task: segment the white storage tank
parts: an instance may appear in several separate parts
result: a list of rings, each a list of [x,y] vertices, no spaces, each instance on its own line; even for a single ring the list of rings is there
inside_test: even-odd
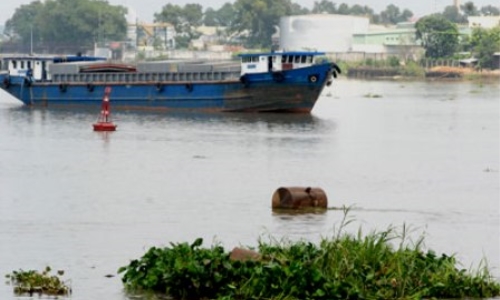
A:
[[[351,50],[353,33],[364,33],[368,31],[369,21],[369,17],[327,14],[315,14],[312,15],[285,16],[280,19],[280,48],[288,51],[295,50],[314,50],[328,52],[346,52]]]

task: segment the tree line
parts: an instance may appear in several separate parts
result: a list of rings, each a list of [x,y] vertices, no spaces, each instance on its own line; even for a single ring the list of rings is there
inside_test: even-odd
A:
[[[338,4],[328,0],[315,1],[313,7],[309,9],[289,0],[236,0],[232,3],[228,2],[218,9],[206,8],[199,4],[191,3],[183,6],[167,3],[154,16],[154,22],[164,22],[172,24],[177,32],[176,45],[181,48],[187,47],[190,41],[200,35],[194,29],[201,25],[221,27],[228,40],[241,44],[249,48],[270,48],[275,28],[279,25],[280,17],[309,14],[334,14],[364,16],[369,18],[371,23],[388,25],[409,21],[414,15],[409,9],[403,9],[391,4],[378,14],[372,8],[356,4],[351,6],[345,3]],[[52,0],[42,1],[38,0],[17,8],[14,14],[5,24],[5,34],[12,40],[19,40],[26,44],[32,42],[38,45],[65,45],[77,45],[84,49],[91,49],[95,43],[105,41],[126,41],[127,23],[125,16],[128,9],[119,5],[111,5],[105,0]],[[417,36],[423,43],[428,57],[443,57],[459,49],[459,43],[463,49],[488,48],[477,41],[495,35],[493,33],[476,30],[470,39],[460,38],[456,23],[465,23],[470,16],[485,15],[500,15],[499,8],[489,5],[479,8],[472,2],[466,2],[460,10],[453,6],[447,6],[442,13],[421,18],[416,24]],[[500,51],[494,42],[488,41],[495,51]]]
[[[499,8],[489,5],[478,8],[473,2],[469,1],[459,7],[453,6],[447,6],[442,13],[438,13],[420,18],[416,24],[416,36],[422,43],[422,45],[425,49],[425,56],[429,58],[437,58],[452,57],[455,53],[460,52],[473,53],[478,59],[479,67],[494,68],[493,53],[500,51],[500,25],[490,29],[486,29],[479,27],[472,28],[471,36],[460,34],[457,24],[462,24],[467,23],[469,17],[480,16],[499,16],[500,12]]]
[[[370,7],[355,4],[351,6],[345,3],[337,4],[328,0],[316,1],[311,10],[289,0],[236,0],[232,3],[228,2],[218,9],[206,8],[199,4],[192,3],[182,6],[171,4],[164,5],[154,16],[154,21],[171,23],[178,34],[176,43],[181,47],[186,47],[189,41],[199,36],[194,29],[201,25],[223,27],[228,36],[244,36],[241,42],[245,46],[251,48],[259,47],[263,48],[270,47],[272,36],[281,16],[324,13],[363,16],[369,17],[372,23],[381,24],[394,24],[408,20],[414,15],[409,9],[403,9],[391,4],[383,11],[378,14]],[[126,40],[127,23],[125,18],[126,8],[118,5],[110,5],[106,0],[59,0],[43,1],[37,0],[29,4],[18,7],[13,16],[5,23],[5,34],[12,39],[17,38],[27,43],[32,37],[37,44],[43,43],[66,44],[77,43],[84,47],[88,47],[103,40]]]
[[[372,8],[356,4],[351,6],[345,3],[337,4],[327,0],[316,1],[311,10],[289,0],[237,0],[233,3],[226,2],[220,9],[207,8],[204,12],[200,4],[187,4],[183,7],[171,4],[165,5],[160,12],[154,15],[155,22],[167,22],[173,24],[177,31],[185,33],[178,38],[177,43],[185,46],[185,41],[182,36],[195,37],[194,28],[201,25],[224,27],[227,34],[240,36],[244,34],[245,38],[242,42],[247,48],[269,48],[271,43],[271,38],[275,31],[275,27],[279,25],[280,17],[297,15],[326,13],[333,14],[363,16],[368,17],[374,24],[394,24],[410,20],[413,14],[410,10],[400,8],[392,4],[377,15]]]
[[[51,1],[34,1],[29,4],[18,7],[12,17],[5,22],[4,34],[11,40],[20,40],[26,44],[32,41],[41,47],[51,48],[51,45],[77,45],[83,49],[91,49],[95,43],[105,38],[109,40],[123,40],[126,35],[127,25],[125,17],[127,9],[122,6],[113,6],[104,1],[83,0],[79,1],[67,0],[53,0]]]
[[[417,39],[421,41],[425,51],[425,56],[429,58],[439,58],[452,57],[458,52],[472,53],[478,60],[478,66],[486,68],[495,68],[493,57],[494,53],[500,51],[500,25],[490,29],[486,29],[479,27],[474,27],[470,36],[460,34],[456,23],[451,22],[442,14],[435,14],[419,19],[415,26]]]

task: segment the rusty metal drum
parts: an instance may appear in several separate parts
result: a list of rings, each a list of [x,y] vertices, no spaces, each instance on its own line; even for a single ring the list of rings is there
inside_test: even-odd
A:
[[[274,193],[272,197],[272,209],[289,209],[312,208],[321,208],[326,209],[328,205],[327,195],[321,188],[315,187],[279,187]]]

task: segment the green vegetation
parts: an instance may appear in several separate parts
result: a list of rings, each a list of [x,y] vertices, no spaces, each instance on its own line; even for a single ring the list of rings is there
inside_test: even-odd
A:
[[[422,44],[425,49],[425,56],[429,58],[440,58],[452,56],[455,52],[459,43],[457,26],[440,15],[432,15],[421,18],[416,24],[416,37],[422,41]]]
[[[472,35],[470,39],[470,45],[471,49],[474,54],[478,59],[478,66],[482,68],[494,68],[493,54],[500,51],[500,26],[497,26],[491,29],[486,29],[478,27],[473,29]]]
[[[480,10],[472,1],[468,1],[459,8],[454,5],[446,6],[442,14],[443,17],[450,21],[454,23],[465,24],[468,22],[468,17],[473,16],[478,16],[482,15],[487,16],[496,16],[500,15],[500,11],[496,6],[489,5],[483,6]]]
[[[163,22],[172,24],[178,34],[176,37],[176,44],[181,48],[187,48],[190,40],[197,38],[201,35],[194,29],[202,24],[203,16],[203,7],[199,4],[187,4],[183,7],[169,3],[163,7],[160,13],[155,14],[155,22]]]
[[[51,268],[47,266],[44,271],[40,273],[34,270],[25,271],[21,270],[12,272],[11,274],[7,274],[8,283],[14,285],[14,293],[17,295],[22,295],[27,294],[32,295],[36,293],[40,295],[49,295],[54,296],[71,294],[71,289],[60,278],[65,272],[61,270],[57,271],[57,275],[50,275]]]
[[[55,0],[51,1],[35,1],[17,8],[14,14],[5,24],[5,32],[12,40],[21,39],[25,44],[29,44],[32,36],[34,43],[41,47],[47,47],[51,50],[76,44],[83,49],[92,49],[95,42],[101,42],[105,40],[125,40],[127,25],[125,17],[126,8],[119,6],[113,6],[104,1],[82,0],[76,1]]]
[[[411,77],[416,77],[421,78],[425,77],[425,71],[423,67],[416,62],[412,61],[408,61],[402,69],[402,76]]]
[[[344,227],[351,222],[346,220],[348,209],[344,209],[344,219],[333,237],[322,239],[318,245],[304,241],[293,242],[285,241],[265,243],[259,240],[258,251],[261,258],[246,260],[232,260],[221,245],[216,245],[209,248],[202,248],[202,239],[197,239],[193,244],[180,243],[161,248],[153,247],[146,252],[143,257],[117,270],[124,275],[122,279],[127,290],[137,292],[151,291],[165,294],[176,299],[386,299],[458,298],[471,297],[492,297],[500,295],[500,284],[493,280],[487,268],[483,267],[471,275],[466,270],[457,268],[457,263],[455,257],[423,250],[423,238],[412,244],[407,238],[408,230],[404,227],[400,234],[393,227],[383,232],[374,232],[364,236],[360,230],[355,236],[344,233]]]
[[[270,48],[272,42],[271,38],[275,31],[275,26],[278,26],[280,21],[280,17],[290,15],[292,14],[292,8],[290,0],[262,0],[258,1],[252,0],[236,0],[233,5],[235,13],[235,18],[229,31],[236,33],[246,35],[245,42],[246,46],[253,48],[257,48],[261,47]]]
[[[377,13],[370,7],[357,4],[338,3],[327,0],[315,1],[312,8],[302,7],[298,1],[288,0],[237,0],[226,2],[220,9],[206,8],[197,3],[188,3],[183,6],[167,3],[153,15],[155,22],[169,22],[176,28],[176,47],[186,49],[192,39],[199,37],[196,27],[202,25],[219,27],[218,37],[225,43],[243,45],[249,48],[272,48],[271,38],[280,21],[280,17],[294,15],[321,14],[333,14],[363,16],[370,18],[370,23],[392,25],[402,22],[408,22],[413,16],[413,12],[390,3],[384,10]],[[124,41],[127,28],[125,17],[126,9],[122,6],[114,6],[103,0],[83,0],[77,1],[54,0],[50,1],[35,1],[26,5],[20,5],[14,14],[6,23],[5,33],[9,38],[9,42],[21,41],[29,45],[32,31],[35,46],[53,51],[69,44],[88,50],[95,42]],[[470,1],[459,7],[447,6],[442,13],[422,18],[440,18],[455,23],[466,23],[469,16],[488,15],[500,15],[500,10],[495,6],[487,5],[480,8]],[[444,55],[448,53],[450,46],[454,43],[448,29],[443,30],[434,23],[432,34],[422,36],[425,43],[430,36],[442,35],[440,41],[445,41]],[[433,51],[429,51],[429,57],[436,55]],[[443,54],[437,49],[439,55]]]
[[[416,78],[421,78],[425,77],[425,69],[418,62],[412,61],[401,63],[397,57],[390,57],[385,60],[375,60],[370,58],[360,61],[339,61],[337,63],[345,75],[357,77],[360,73],[364,73],[366,77],[392,76],[396,76]],[[393,75],[386,75],[391,74]]]

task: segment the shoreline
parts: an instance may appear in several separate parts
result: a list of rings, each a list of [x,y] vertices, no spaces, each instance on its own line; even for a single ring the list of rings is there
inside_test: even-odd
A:
[[[500,80],[500,70],[475,70],[470,68],[456,67],[439,66],[428,69],[421,67],[412,66],[392,67],[359,66],[354,67],[345,66],[346,72],[346,77],[351,78],[366,79],[411,80],[417,79],[434,80],[455,80],[459,81],[464,80],[483,80],[490,81]]]

